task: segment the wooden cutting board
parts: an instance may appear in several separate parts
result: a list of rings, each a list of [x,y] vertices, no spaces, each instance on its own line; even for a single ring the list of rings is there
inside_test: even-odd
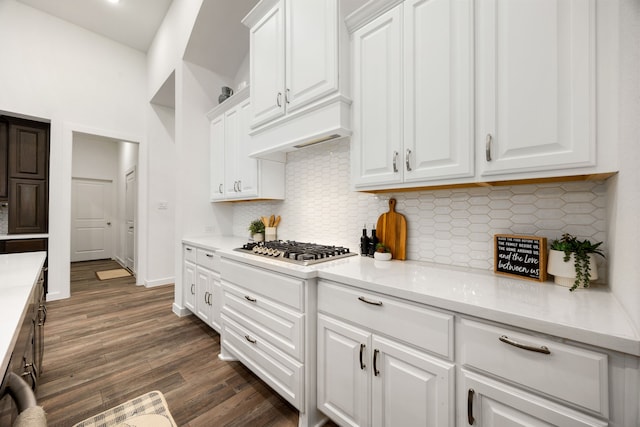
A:
[[[401,214],[395,212],[396,200],[392,197],[389,201],[389,212],[383,214],[379,217],[376,228],[376,235],[379,241],[387,246],[391,251],[393,259],[402,260],[406,260],[406,247],[407,227],[405,217]]]

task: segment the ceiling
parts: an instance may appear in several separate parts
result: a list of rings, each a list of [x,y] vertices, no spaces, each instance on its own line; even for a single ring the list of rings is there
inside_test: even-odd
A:
[[[124,44],[142,52],[147,52],[159,27],[165,16],[172,0],[122,0],[117,4],[113,4],[106,0],[17,0],[20,2],[118,42]]]

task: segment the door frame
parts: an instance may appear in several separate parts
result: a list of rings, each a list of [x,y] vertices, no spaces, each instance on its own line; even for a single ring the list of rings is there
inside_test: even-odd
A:
[[[138,193],[139,189],[137,165],[134,166],[124,171],[125,202],[124,211],[125,214],[123,220],[122,225],[124,245],[123,260],[125,268],[129,269],[135,277],[136,276],[138,255],[137,251],[138,245],[138,235],[137,230],[138,220],[137,216],[138,208]],[[130,267],[127,263],[128,246],[127,227],[127,199],[126,195],[127,177],[133,173],[135,178],[134,185],[133,216],[134,229],[133,244],[133,262]]]

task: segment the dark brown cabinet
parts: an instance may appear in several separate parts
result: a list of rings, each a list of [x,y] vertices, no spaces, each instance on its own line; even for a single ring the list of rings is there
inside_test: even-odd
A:
[[[8,136],[9,140],[9,177],[14,178],[44,180],[48,179],[48,169],[49,125],[45,123],[16,119],[10,121]]]
[[[43,233],[48,232],[48,193],[50,124],[8,116],[0,116],[0,200],[8,200],[8,234]]]
[[[46,232],[48,228],[47,199],[47,182],[44,180],[35,180],[10,178],[9,220],[8,227],[9,234],[17,234],[40,233]]]

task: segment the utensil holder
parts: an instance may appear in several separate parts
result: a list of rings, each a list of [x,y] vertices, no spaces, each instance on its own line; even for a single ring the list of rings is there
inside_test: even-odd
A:
[[[277,239],[277,236],[276,227],[265,227],[265,241],[272,241]]]

